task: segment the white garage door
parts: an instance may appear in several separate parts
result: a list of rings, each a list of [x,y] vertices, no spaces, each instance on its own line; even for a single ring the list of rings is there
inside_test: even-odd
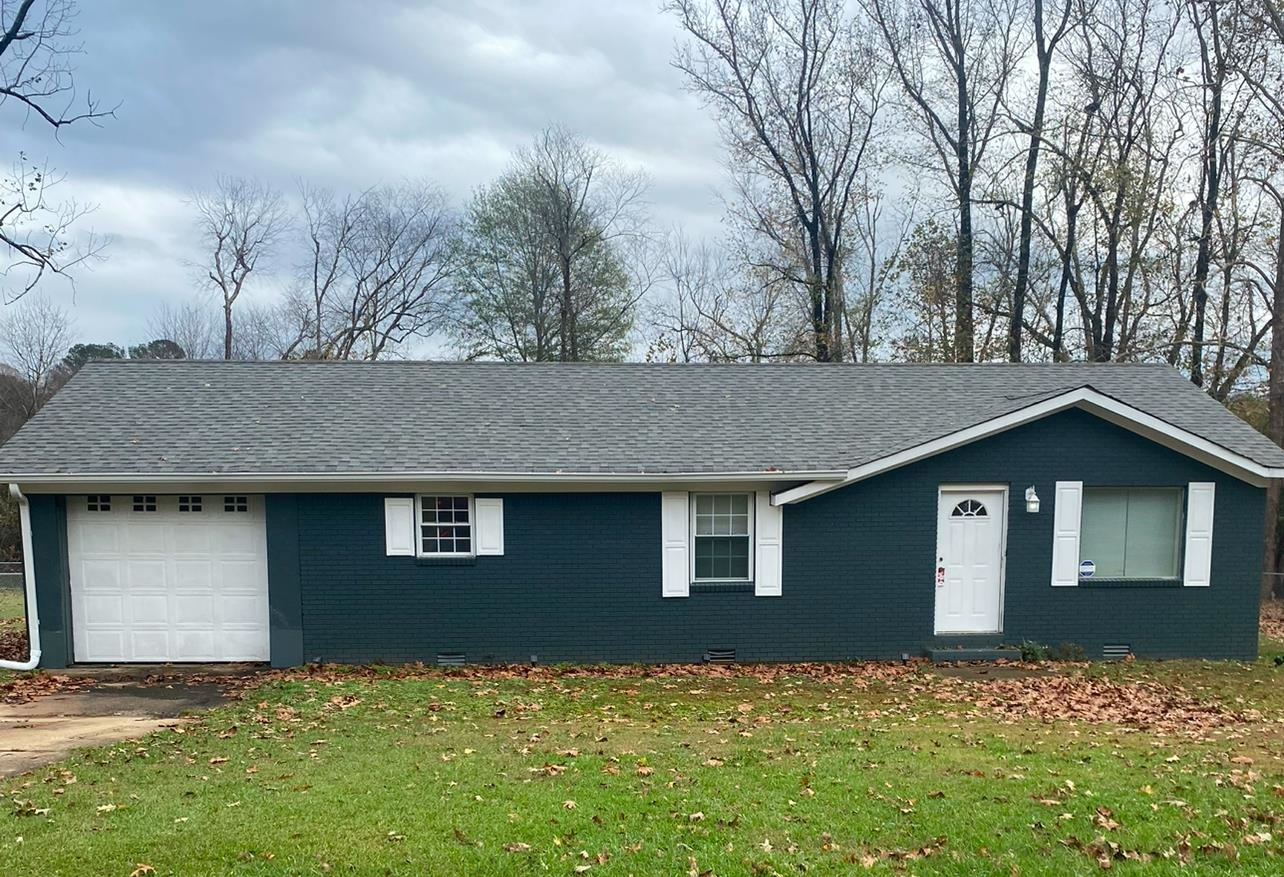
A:
[[[239,661],[269,659],[266,530],[262,496],[197,496],[129,495],[68,497],[67,518],[75,660],[85,662]]]

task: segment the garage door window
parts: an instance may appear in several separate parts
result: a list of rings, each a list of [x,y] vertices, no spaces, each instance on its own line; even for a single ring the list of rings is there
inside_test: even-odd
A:
[[[132,498],[132,507],[134,512],[157,512],[157,500],[155,495],[134,495]]]
[[[178,498],[178,511],[181,513],[198,513],[202,511],[203,507],[203,498],[200,496],[184,496],[180,495]]]
[[[108,495],[90,495],[86,497],[86,510],[89,512],[111,512],[111,497]]]
[[[248,512],[248,500],[246,496],[224,496],[224,513],[244,513]]]

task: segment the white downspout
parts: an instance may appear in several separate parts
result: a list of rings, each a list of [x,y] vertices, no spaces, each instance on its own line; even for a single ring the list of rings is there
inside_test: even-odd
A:
[[[39,625],[35,581],[31,523],[29,502],[16,483],[11,483],[9,487],[11,494],[18,502],[20,515],[25,589],[25,598],[30,654],[29,661],[23,662],[0,660],[0,669],[19,670],[32,670],[38,666],[41,656]]]

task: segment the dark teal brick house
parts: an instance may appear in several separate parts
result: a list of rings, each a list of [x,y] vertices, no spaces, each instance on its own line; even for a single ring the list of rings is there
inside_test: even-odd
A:
[[[646,365],[642,364],[93,362],[0,451],[0,473],[19,501],[38,664],[186,661],[644,662],[831,660],[902,657],[937,647],[1015,643],[1075,644],[1089,656],[1249,658],[1255,655],[1265,484],[1284,475],[1284,452],[1166,367],[1147,365]]]

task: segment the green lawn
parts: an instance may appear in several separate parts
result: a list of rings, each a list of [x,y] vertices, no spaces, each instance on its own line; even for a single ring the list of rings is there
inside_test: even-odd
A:
[[[1119,873],[1276,875],[1284,864],[1284,671],[1265,660],[1255,665],[1194,663],[1094,665],[1068,680],[1058,675],[1000,682],[943,679],[924,668],[855,667],[841,673],[745,668],[602,676],[541,672],[538,677],[424,671],[415,678],[339,671],[271,681],[191,727],[80,755],[50,769],[0,784],[10,811],[0,816],[0,861],[6,874],[301,874],[918,874],[1091,874],[1108,865]],[[1031,686],[1030,708],[1044,715],[1074,701],[1076,721],[1031,719],[1010,705],[1015,694],[1003,686]],[[1209,721],[1204,701],[1215,696],[1223,707]]]
[[[17,589],[4,587],[0,589],[0,634],[7,632],[17,632],[25,628],[24,591]]]

